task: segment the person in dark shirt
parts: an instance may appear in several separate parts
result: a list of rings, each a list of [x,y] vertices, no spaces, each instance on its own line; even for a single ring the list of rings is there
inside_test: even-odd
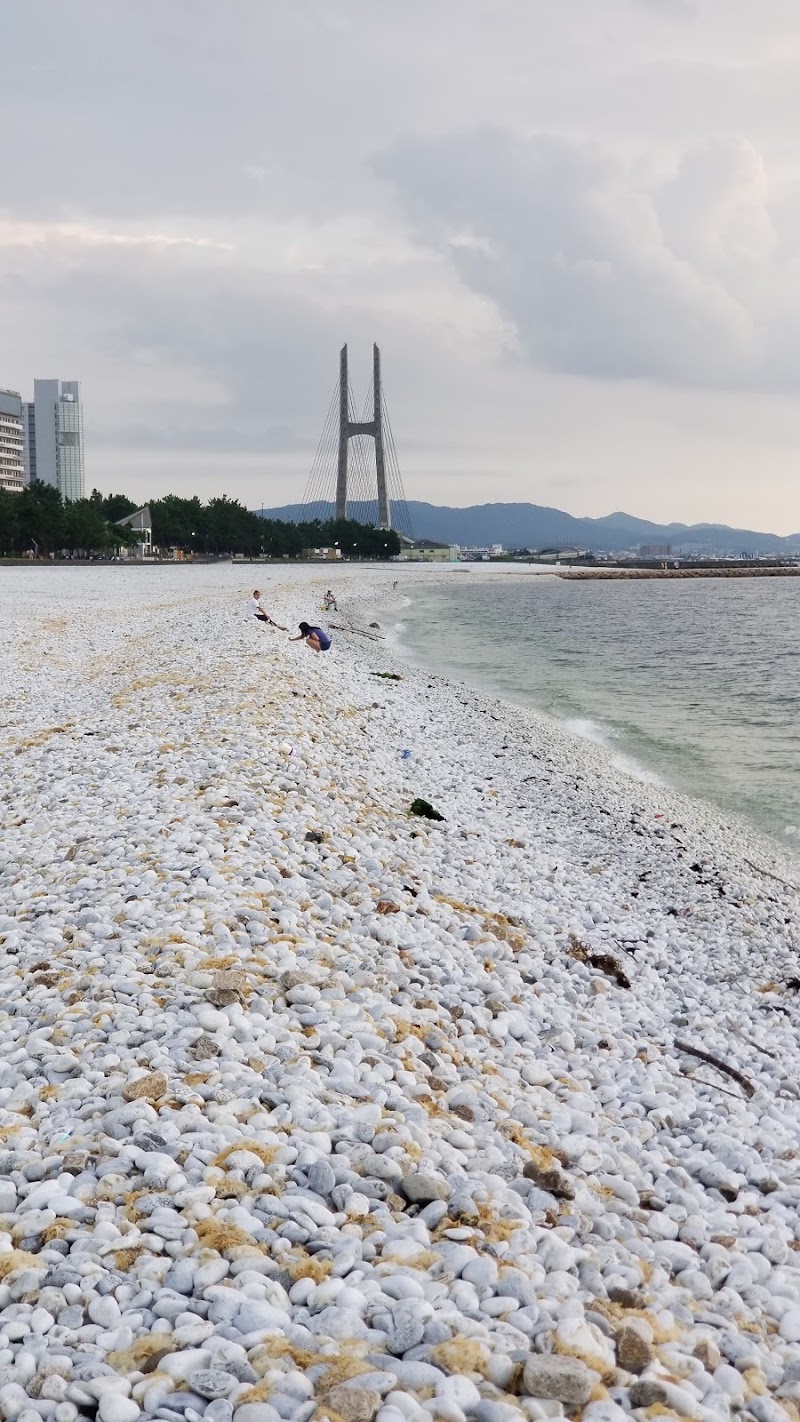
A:
[[[311,626],[304,621],[299,624],[299,636],[288,639],[292,641],[303,640],[310,649],[316,652],[327,651],[331,646],[331,637],[322,628]]]

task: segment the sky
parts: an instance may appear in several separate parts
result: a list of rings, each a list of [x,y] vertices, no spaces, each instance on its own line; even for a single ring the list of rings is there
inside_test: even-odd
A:
[[[0,182],[0,385],[31,395],[34,376],[82,380],[88,485],[140,498],[225,492],[254,508],[300,501],[337,378],[339,347],[346,341],[358,400],[368,387],[373,340],[381,346],[386,397],[407,497],[448,505],[525,500],[595,517],[620,509],[652,520],[717,521],[787,534],[800,531],[800,84],[800,7],[791,0],[440,0],[0,0],[3,59],[0,129],[5,135]]]

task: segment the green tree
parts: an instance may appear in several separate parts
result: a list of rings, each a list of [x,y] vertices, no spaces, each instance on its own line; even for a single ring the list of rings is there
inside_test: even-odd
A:
[[[18,518],[21,552],[35,546],[39,553],[47,554],[65,546],[64,502],[60,492],[55,486],[37,480],[30,483],[16,497],[19,501]]]
[[[175,495],[167,495],[161,499],[150,503],[153,531],[153,543],[164,550],[174,546],[188,552],[203,551],[207,530],[205,509],[197,496],[187,500]]]
[[[309,542],[309,537],[316,537],[317,525],[301,524],[287,524],[277,520],[261,520],[259,517],[258,542],[259,553],[262,549],[267,556],[278,557],[285,555],[296,557],[308,546],[318,546]],[[312,534],[307,533],[309,529],[315,530]]]
[[[0,489],[0,556],[10,556],[19,550],[20,532],[18,512],[18,505],[22,495],[16,492],[10,492],[4,489]]]
[[[400,550],[400,539],[395,531],[373,528],[351,519],[340,519],[317,525],[316,541],[305,543],[306,547],[339,545],[344,557],[360,559],[381,559],[396,556]],[[311,532],[312,525],[300,525]]]
[[[106,551],[114,543],[114,535],[102,511],[102,501],[94,501],[90,498],[69,502],[64,511],[64,546],[75,552],[93,553]]]
[[[126,526],[118,526],[112,523],[109,527],[110,539],[109,548],[130,548],[143,541],[143,534],[139,531]]]
[[[206,509],[206,538],[209,551],[220,553],[228,552],[254,555],[261,551],[261,519],[238,502],[224,495],[210,500]]]
[[[112,524],[125,517],[137,511],[140,506],[135,503],[123,494],[114,494],[101,497],[103,514],[107,521]],[[92,498],[93,499],[97,491],[93,491]]]
[[[176,547],[188,552],[296,558],[309,548],[339,546],[345,558],[380,559],[397,555],[401,543],[395,531],[370,528],[351,519],[314,520],[299,524],[262,519],[238,501],[223,494],[204,503],[197,497],[185,498],[172,494],[150,503],[154,545],[163,549]],[[122,494],[104,495],[95,488],[88,499],[65,503],[56,487],[35,481],[17,495],[0,491],[0,555],[19,554],[34,548],[44,556],[63,549],[93,553],[138,543],[141,534],[115,524],[141,506]]]

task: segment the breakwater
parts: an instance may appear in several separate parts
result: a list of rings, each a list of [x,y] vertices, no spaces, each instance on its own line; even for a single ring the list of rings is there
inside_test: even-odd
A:
[[[800,575],[800,566],[767,566],[727,565],[723,564],[708,567],[652,568],[608,568],[592,567],[582,568],[574,567],[564,568],[554,567],[553,571],[562,578],[575,580],[654,579],[790,577]]]

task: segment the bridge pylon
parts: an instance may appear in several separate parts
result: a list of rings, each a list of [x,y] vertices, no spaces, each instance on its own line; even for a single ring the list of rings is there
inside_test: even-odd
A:
[[[383,390],[380,348],[374,343],[370,392],[361,419],[357,418],[348,370],[348,348],[346,343],[339,353],[339,378],[303,499],[301,519],[325,518],[350,519],[383,529],[395,529],[410,536],[411,527]],[[374,467],[370,447],[374,445]]]

